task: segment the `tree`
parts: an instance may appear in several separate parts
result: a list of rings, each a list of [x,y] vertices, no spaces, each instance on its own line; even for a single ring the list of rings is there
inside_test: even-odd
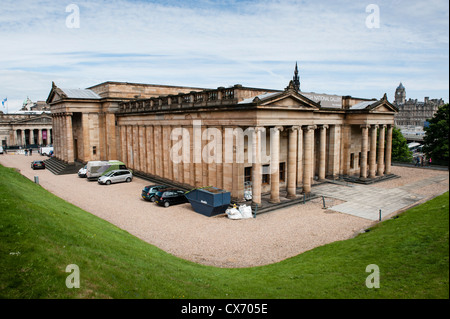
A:
[[[448,103],[438,108],[438,109],[432,118],[428,120],[429,126],[424,128],[425,132],[424,143],[423,150],[427,157],[432,159],[433,163],[448,165],[449,157],[449,105]]]
[[[392,161],[401,162],[411,162],[413,159],[412,153],[409,149],[407,144],[407,140],[404,137],[401,132],[398,128],[394,127],[392,133],[392,156],[391,154]]]

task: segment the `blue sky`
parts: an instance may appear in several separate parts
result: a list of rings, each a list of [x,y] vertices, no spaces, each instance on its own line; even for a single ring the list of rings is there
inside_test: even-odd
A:
[[[398,0],[382,1],[371,0],[305,1],[283,0],[249,1],[141,1],[133,0],[95,1],[2,0],[0,11],[0,99],[8,97],[9,112],[19,108],[28,95],[33,101],[46,99],[51,88],[51,81],[64,88],[84,88],[106,81],[116,81],[214,88],[239,84],[246,86],[279,89],[285,88],[292,77],[296,60],[299,66],[302,91],[380,99],[386,92],[389,100],[393,100],[395,89],[401,81],[406,88],[407,97],[423,101],[424,97],[449,99],[449,5],[447,0],[415,1]],[[79,7],[79,28],[67,28],[66,20],[74,11],[65,12],[70,3]],[[379,28],[367,28],[366,19],[374,12],[365,10],[372,3],[379,8]]]

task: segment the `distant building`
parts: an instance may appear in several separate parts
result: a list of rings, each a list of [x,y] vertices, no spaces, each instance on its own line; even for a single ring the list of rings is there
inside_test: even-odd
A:
[[[444,104],[443,98],[437,99],[429,99],[429,97],[425,97],[423,102],[420,102],[416,99],[411,99],[406,100],[406,88],[400,83],[395,92],[395,99],[393,104],[398,107],[399,111],[395,116],[395,125],[400,128],[407,128],[410,130],[422,131],[419,127],[423,129],[425,122],[433,116],[439,107]],[[418,129],[414,128],[418,127]]]
[[[45,101],[32,102],[28,97],[23,103],[22,107],[19,111],[5,114],[0,111],[0,142],[3,147],[17,146],[22,147],[28,147],[32,145],[47,145],[52,144],[52,119],[49,106]]]

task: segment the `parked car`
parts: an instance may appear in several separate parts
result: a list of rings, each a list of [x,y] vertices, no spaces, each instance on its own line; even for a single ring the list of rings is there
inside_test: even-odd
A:
[[[45,169],[45,163],[42,161],[36,160],[31,163],[31,168],[34,169]]]
[[[157,192],[155,195],[155,203],[158,203],[157,204],[165,207],[169,207],[170,205],[174,205],[183,203],[187,203],[188,201],[183,190],[178,189],[174,188],[169,188]]]
[[[86,177],[87,169],[87,165],[85,165],[85,166],[79,169],[78,174],[79,177],[84,178]]]
[[[155,200],[155,194],[159,191],[169,188],[168,186],[164,185],[148,185],[150,186],[145,186],[143,190],[141,195],[143,199],[149,201],[154,202]]]
[[[119,170],[114,170],[107,173],[98,178],[98,183],[100,184],[104,184],[108,185],[112,183],[125,182],[131,182],[133,177],[132,173],[129,170],[125,169],[121,169]]]

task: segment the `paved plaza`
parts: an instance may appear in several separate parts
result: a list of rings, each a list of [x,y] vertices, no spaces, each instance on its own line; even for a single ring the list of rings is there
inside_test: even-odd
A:
[[[415,190],[448,180],[448,176],[442,175],[438,175],[398,187],[388,189],[365,185],[355,184],[342,185],[327,183],[314,187],[314,193],[318,195],[341,200],[346,202],[328,208],[328,209],[339,212],[356,216],[374,221],[380,219],[380,209],[382,219],[399,210],[406,208],[427,197],[416,193]]]

